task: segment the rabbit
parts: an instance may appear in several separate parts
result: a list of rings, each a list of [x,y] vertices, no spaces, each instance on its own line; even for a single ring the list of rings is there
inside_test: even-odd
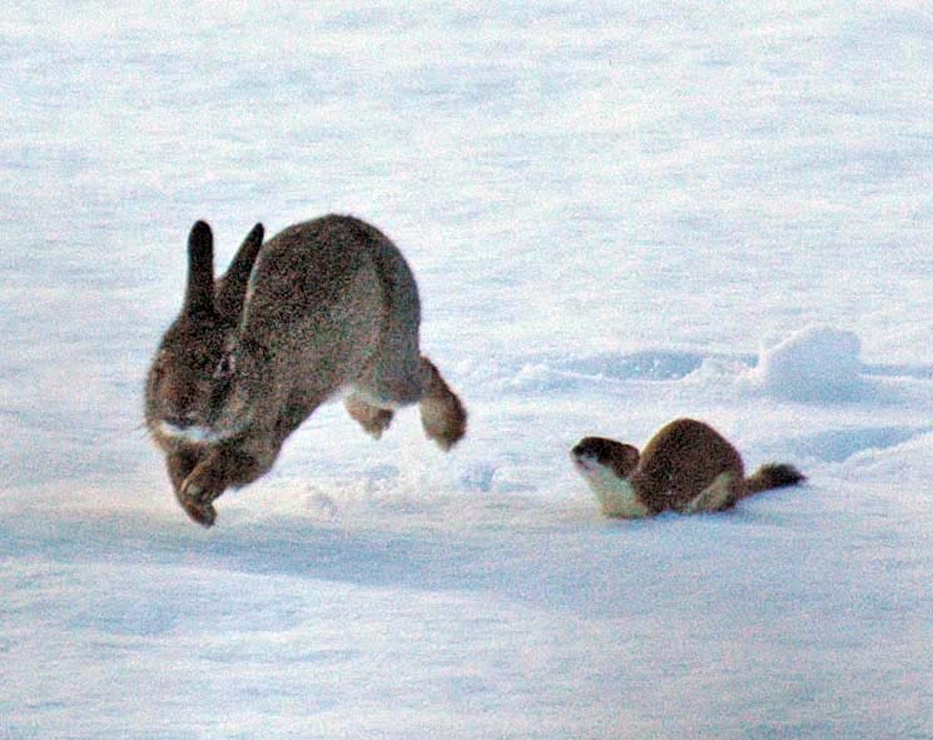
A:
[[[735,447],[707,424],[691,419],[678,419],[662,427],[647,444],[641,454],[634,446],[599,437],[585,437],[571,450],[571,457],[576,467],[595,494],[605,515],[623,518],[639,518],[652,516],[670,510],[682,513],[716,512],[733,508],[739,500],[757,493],[779,487],[797,485],[806,477],[791,464],[766,464],[750,477],[745,477],[742,459]]]
[[[228,487],[242,487],[270,471],[286,438],[323,403],[343,393],[347,410],[366,432],[377,438],[387,429],[397,408],[419,402],[424,431],[446,451],[466,434],[467,411],[436,368],[419,350],[420,301],[414,276],[397,247],[380,230],[352,216],[329,215],[291,226],[263,244],[264,228],[258,223],[245,238],[225,274],[215,281],[213,271],[213,236],[208,224],[196,221],[189,234],[187,286],[181,312],[163,336],[148,373],[145,394],[145,422],[150,435],[165,454],[169,477],[178,501],[191,519],[208,528],[216,522],[214,502]]]

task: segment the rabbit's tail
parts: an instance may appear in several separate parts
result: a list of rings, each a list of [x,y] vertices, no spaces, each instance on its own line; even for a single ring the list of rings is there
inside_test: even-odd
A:
[[[444,450],[448,450],[465,435],[467,424],[467,413],[458,396],[451,390],[438,370],[428,358],[422,356],[421,361],[425,379],[424,392],[420,402],[420,409],[422,424],[427,436],[432,439]]]

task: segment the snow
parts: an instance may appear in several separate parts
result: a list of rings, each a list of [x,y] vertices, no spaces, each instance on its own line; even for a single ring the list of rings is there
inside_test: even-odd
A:
[[[748,374],[753,384],[765,393],[792,401],[834,402],[856,399],[865,385],[861,377],[860,340],[854,332],[823,326],[810,326],[761,353],[760,364]]]
[[[0,20],[4,105],[0,111],[0,336],[0,737],[927,737],[933,735],[932,479],[933,475],[933,296],[933,13],[913,3],[799,2],[771,6],[599,2],[354,4],[142,3],[128,9],[91,0],[81,3],[17,3]],[[322,408],[292,437],[271,475],[218,501],[218,524],[206,532],[184,518],[142,424],[142,383],[152,352],[182,299],[186,231],[198,217],[212,223],[222,265],[257,220],[272,234],[294,221],[332,211],[353,213],[379,226],[402,247],[419,279],[424,310],[423,346],[468,405],[470,436],[448,456],[423,438],[415,410],[402,411],[380,442],[371,441],[336,405]],[[738,445],[750,470],[769,460],[792,462],[809,475],[807,485],[754,497],[726,515],[607,521],[567,456],[577,439],[594,433],[640,444],[677,415],[703,418]]]

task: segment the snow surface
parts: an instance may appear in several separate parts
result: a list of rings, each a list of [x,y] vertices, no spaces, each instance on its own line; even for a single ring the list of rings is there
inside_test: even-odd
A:
[[[0,738],[385,737],[933,737],[933,421],[933,11],[921,3],[838,0],[766,4],[570,2],[506,3],[137,3],[88,2],[17,3],[0,18],[0,235],[2,242],[0,396]],[[223,263],[256,220],[272,233],[297,220],[331,211],[355,213],[381,227],[401,245],[419,277],[424,307],[423,344],[470,407],[470,436],[447,457],[422,438],[415,411],[402,412],[381,442],[370,441],[336,405],[322,409],[292,437],[271,475],[218,501],[218,527],[205,532],[183,517],[141,423],[141,387],[151,353],[181,301],[186,231],[197,217],[213,223]],[[681,414],[704,418],[738,444],[750,468],[771,459],[797,463],[810,483],[752,499],[728,515],[605,521],[566,453],[586,433],[643,443],[660,425]]]

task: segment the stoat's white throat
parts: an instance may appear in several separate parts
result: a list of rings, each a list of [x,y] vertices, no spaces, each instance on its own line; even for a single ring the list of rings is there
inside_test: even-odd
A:
[[[745,476],[742,458],[734,446],[704,422],[683,418],[672,421],[660,429],[640,451],[632,445],[603,437],[585,436],[571,451],[571,459],[596,496],[604,515],[634,519],[671,511],[687,514],[724,511],[733,508],[737,501],[756,493],[802,482],[806,477],[792,465],[771,463],[762,466],[750,477]]]
[[[611,469],[601,464],[592,457],[572,454],[572,458],[577,469],[586,481],[598,500],[602,511],[606,516],[635,519],[650,516],[650,510],[641,503],[631,482],[626,478],[620,477]]]

